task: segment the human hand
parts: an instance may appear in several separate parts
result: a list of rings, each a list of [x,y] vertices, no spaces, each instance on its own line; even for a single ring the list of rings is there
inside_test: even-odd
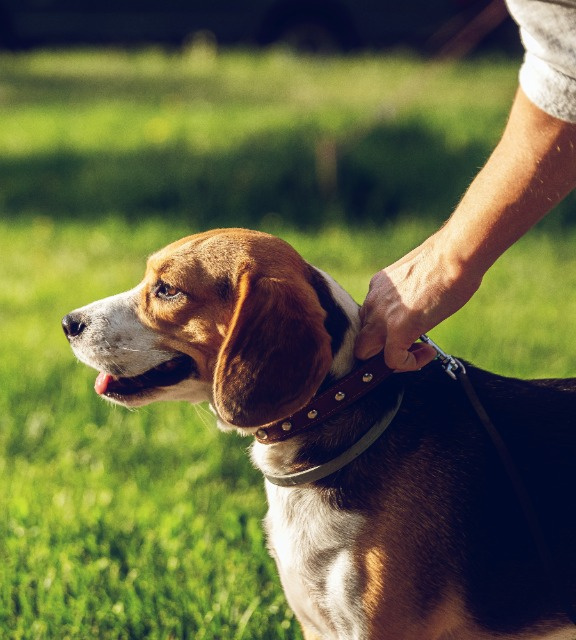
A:
[[[503,136],[484,167],[474,180],[451,217],[439,231],[402,259],[376,274],[372,279],[369,292],[360,313],[363,326],[356,342],[355,353],[358,358],[366,359],[384,348],[385,361],[391,368],[401,371],[415,370],[427,364],[435,355],[433,348],[421,343],[415,344],[420,335],[427,332],[458,310],[471,298],[480,285],[483,275],[499,256],[576,186],[576,123],[561,120],[548,114],[532,103],[520,88],[517,93]]]
[[[446,250],[444,234],[440,231],[401,259],[373,276],[367,297],[360,311],[362,328],[356,342],[355,353],[358,358],[366,359],[384,349],[384,357],[388,366],[397,371],[409,371],[419,369],[435,358],[437,352],[429,345],[417,342],[418,338],[458,310],[469,300],[480,285],[481,276],[475,276],[464,268],[463,264]]]

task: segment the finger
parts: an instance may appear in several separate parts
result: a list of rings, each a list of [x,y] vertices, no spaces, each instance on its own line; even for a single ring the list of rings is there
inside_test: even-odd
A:
[[[387,344],[384,350],[384,354],[386,365],[395,371],[403,372],[416,370],[419,368],[415,356],[407,350]]]
[[[419,369],[425,366],[435,359],[437,355],[436,351],[431,345],[420,342],[418,342],[411,346],[409,350],[411,354],[415,359]]]
[[[355,345],[355,357],[361,360],[366,360],[383,350],[385,341],[385,337],[380,330],[377,330],[374,324],[367,323],[362,329],[357,337]]]
[[[419,370],[434,359],[436,356],[436,351],[429,345],[419,342],[412,345],[408,350],[393,344],[387,344],[385,350],[385,360],[387,365],[391,368],[397,371],[403,372]]]

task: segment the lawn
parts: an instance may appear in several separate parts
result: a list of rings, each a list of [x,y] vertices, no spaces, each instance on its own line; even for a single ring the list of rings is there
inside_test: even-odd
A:
[[[518,60],[480,60],[458,64],[422,61],[408,56],[363,56],[347,58],[301,59],[280,50],[259,56],[248,53],[220,53],[194,48],[180,55],[151,51],[40,52],[0,56],[0,178],[0,210],[18,216],[23,211],[85,219],[113,211],[136,221],[144,215],[171,214],[203,226],[228,224],[231,218],[244,225],[261,225],[277,219],[301,226],[336,222],[379,222],[409,213],[443,220],[489,151],[506,119],[506,110],[515,89]]]
[[[10,638],[299,638],[296,625],[286,605],[259,526],[265,507],[261,476],[250,466],[245,451],[248,443],[233,435],[218,434],[209,411],[182,404],[156,405],[132,412],[103,403],[92,390],[95,373],[75,362],[58,324],[61,316],[76,306],[132,286],[140,278],[147,253],[191,229],[154,220],[135,225],[113,219],[91,225],[32,218],[0,223],[2,333],[0,383],[0,465],[3,481],[0,490],[0,636]],[[569,375],[576,371],[576,351],[570,338],[576,330],[576,302],[570,294],[576,285],[575,234],[560,239],[537,232],[519,244],[491,271],[482,290],[466,309],[432,333],[446,349],[504,374]],[[409,248],[424,231],[408,222],[370,232],[341,228],[325,229],[313,235],[291,230],[282,234],[312,262],[334,274],[361,301],[371,272]]]
[[[37,53],[0,57],[0,212],[0,327],[0,472],[0,637],[13,639],[118,638],[257,640],[301,638],[285,601],[259,525],[266,509],[261,477],[248,461],[245,439],[218,433],[208,408],[176,404],[155,405],[132,412],[104,403],[92,390],[95,373],[75,361],[58,324],[64,314],[75,307],[133,286],[142,275],[146,256],[169,241],[212,225],[250,223],[282,235],[310,261],[334,275],[361,303],[371,274],[418,243],[438,224],[434,203],[419,218],[418,200],[410,200],[401,140],[415,144],[419,132],[443,143],[422,148],[431,170],[444,169],[462,150],[466,159],[484,155],[499,133],[514,86],[513,63],[481,61],[437,68],[405,56],[300,61],[280,53],[263,56],[191,51],[180,57],[154,51],[129,54],[115,52]],[[528,235],[494,266],[473,302],[431,334],[447,350],[504,374],[529,376],[568,376],[576,373],[576,296],[576,231],[547,224]],[[320,212],[312,227],[307,220],[291,220],[290,184],[300,175],[288,161],[286,188],[277,194],[284,213],[245,197],[237,186],[221,202],[225,212],[213,219],[194,213],[197,203],[211,202],[212,190],[225,182],[226,170],[274,147],[270,141],[285,134],[289,151],[294,128],[298,138],[333,135],[340,149],[352,144],[358,162],[346,165],[358,172],[378,156],[378,168],[396,195],[396,214],[390,220],[367,217],[355,224],[340,191],[327,195],[314,183],[309,192]],[[174,149],[186,149],[185,159],[200,158],[210,180],[190,188],[191,205],[175,197],[170,208],[162,198],[184,184]],[[245,174],[249,190],[274,179],[283,162],[273,162],[270,175]],[[371,126],[383,103],[394,136]],[[378,152],[378,139],[395,145],[399,167]],[[449,171],[463,186],[474,170],[466,162]],[[419,178],[428,196],[438,193],[438,174]],[[342,168],[338,188],[348,180]],[[237,200],[244,209],[225,208]],[[144,195],[149,206],[137,211]]]

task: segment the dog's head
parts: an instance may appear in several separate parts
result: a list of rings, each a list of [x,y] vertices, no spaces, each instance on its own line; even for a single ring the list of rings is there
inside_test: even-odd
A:
[[[95,387],[102,396],[125,406],[134,407],[162,400],[210,401],[223,422],[240,427],[256,427],[287,416],[307,403],[328,373],[333,359],[333,339],[327,329],[327,313],[320,300],[317,281],[318,273],[285,242],[268,234],[238,229],[210,231],[188,237],[174,243],[150,257],[143,281],[132,290],[93,303],[72,312],[63,319],[64,330],[77,358],[99,371]]]

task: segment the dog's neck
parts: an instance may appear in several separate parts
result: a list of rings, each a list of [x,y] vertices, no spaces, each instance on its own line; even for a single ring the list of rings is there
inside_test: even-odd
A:
[[[302,459],[303,452],[311,447],[319,449],[344,446],[347,439],[355,437],[355,431],[361,432],[373,424],[380,410],[369,400],[357,408],[347,410],[342,416],[331,419],[329,423],[323,425],[312,434],[305,433],[275,445],[267,445],[256,442],[252,449],[252,460],[263,473],[275,475],[293,472]],[[324,382],[320,389],[322,390],[350,372],[358,363],[354,355],[354,344],[360,329],[359,306],[347,292],[327,274],[316,270],[322,281],[317,287],[319,296],[328,315],[326,323],[327,327],[339,326],[339,335],[332,335],[333,344],[337,345],[332,364]],[[338,316],[338,321],[329,315]]]
[[[329,331],[331,324],[339,324],[330,320],[330,314],[335,315],[341,314],[345,318],[347,327],[341,329],[342,335],[332,336],[333,343],[336,343],[336,350],[333,356],[333,361],[326,380],[335,380],[343,377],[353,369],[357,362],[354,356],[354,345],[360,330],[359,306],[350,295],[329,275],[314,267],[314,271],[320,276],[322,282],[329,292],[329,299],[322,301],[322,294],[318,293],[328,315],[327,324]],[[317,292],[320,286],[317,285]]]

